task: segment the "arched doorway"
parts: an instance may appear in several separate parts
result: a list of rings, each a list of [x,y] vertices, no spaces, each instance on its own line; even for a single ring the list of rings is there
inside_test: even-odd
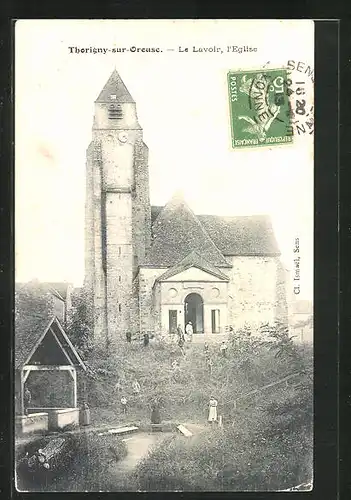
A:
[[[185,326],[190,320],[193,326],[193,333],[204,333],[203,309],[204,311],[203,304],[203,299],[199,294],[195,293],[190,293],[185,299],[184,306],[184,310]]]

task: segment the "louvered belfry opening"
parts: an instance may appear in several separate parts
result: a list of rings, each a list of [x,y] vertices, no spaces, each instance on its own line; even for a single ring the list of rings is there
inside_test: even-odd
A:
[[[121,105],[119,104],[111,104],[108,109],[109,120],[110,119],[121,119],[123,118],[123,114]]]

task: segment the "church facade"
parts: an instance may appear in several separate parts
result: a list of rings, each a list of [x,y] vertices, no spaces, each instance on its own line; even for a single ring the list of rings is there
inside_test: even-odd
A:
[[[266,322],[287,321],[285,277],[271,223],[268,216],[243,216],[223,217],[214,215],[194,214],[179,192],[164,206],[150,206],[149,193],[148,149],[143,140],[143,131],[138,121],[136,104],[118,73],[114,71],[95,102],[95,112],[91,142],[87,150],[86,178],[85,239],[85,288],[90,299],[94,326],[94,336],[97,342],[118,343],[128,330],[133,333],[148,332],[171,338],[179,324],[183,327],[191,320],[196,339],[220,339],[232,328],[236,330],[248,324],[254,329]]]

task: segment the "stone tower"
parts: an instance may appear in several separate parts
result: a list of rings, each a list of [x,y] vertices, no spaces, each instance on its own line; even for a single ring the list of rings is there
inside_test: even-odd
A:
[[[95,113],[92,132],[92,140],[87,151],[86,178],[85,241],[86,239],[85,285],[90,302],[94,326],[94,342],[111,346],[117,344],[126,331],[131,329],[135,316],[138,316],[138,302],[135,295],[133,282],[150,243],[151,231],[148,164],[148,149],[143,140],[143,132],[138,121],[136,104],[116,70],[111,75],[95,102]]]

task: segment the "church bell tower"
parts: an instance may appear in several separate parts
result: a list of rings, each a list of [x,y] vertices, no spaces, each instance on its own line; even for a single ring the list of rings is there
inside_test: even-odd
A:
[[[124,340],[123,335],[128,331],[133,330],[134,319],[138,314],[138,306],[134,290],[138,267],[142,261],[150,244],[151,221],[150,217],[148,165],[148,150],[143,141],[143,132],[138,121],[136,104],[116,70],[111,75],[95,102],[95,112],[92,133],[92,141],[87,151],[86,192],[86,259],[85,286],[91,299],[95,342],[104,342],[108,347]]]

